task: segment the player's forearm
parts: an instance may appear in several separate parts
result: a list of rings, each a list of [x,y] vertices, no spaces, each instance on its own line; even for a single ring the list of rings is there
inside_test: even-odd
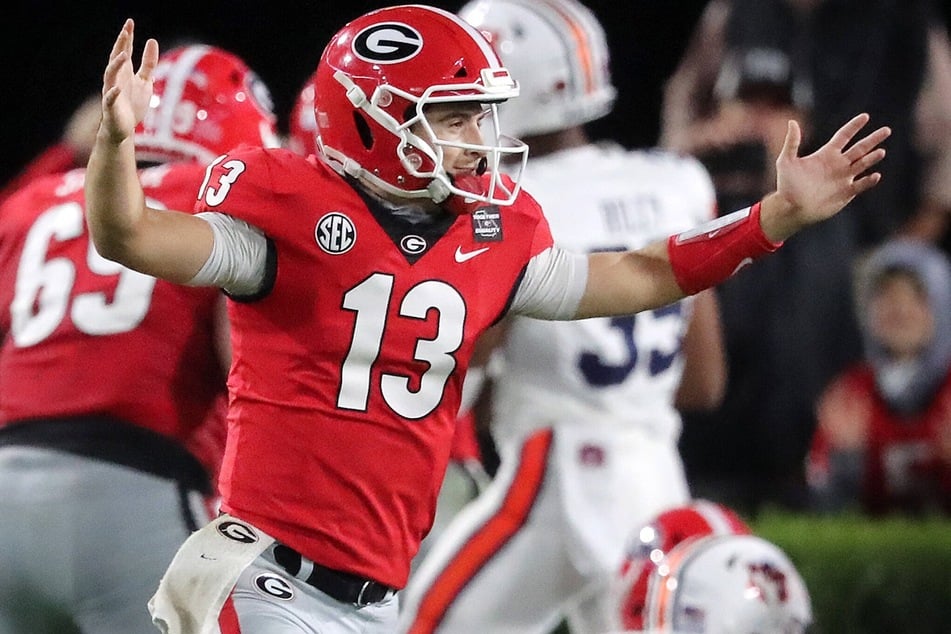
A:
[[[85,178],[85,193],[87,208],[87,221],[91,235],[97,250],[102,256],[125,264],[134,252],[134,241],[137,226],[145,219],[145,197],[137,175],[133,141],[130,137],[117,143],[101,136],[94,143]]]
[[[578,309],[576,318],[625,315],[663,306],[683,298],[685,294],[678,285],[669,260],[665,241],[659,241],[639,250],[622,253],[599,253],[589,256],[588,283]]]
[[[719,284],[753,261],[779,248],[781,244],[774,236],[790,235],[799,228],[791,218],[792,206],[781,197],[771,195],[761,203],[714,220],[632,252],[595,254],[589,257],[588,285],[579,307],[578,318],[627,314],[660,307]]]

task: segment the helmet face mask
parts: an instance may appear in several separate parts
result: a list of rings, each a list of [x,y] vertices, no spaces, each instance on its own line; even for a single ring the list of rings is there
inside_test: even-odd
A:
[[[161,57],[154,73],[153,93],[147,113],[135,132],[136,155],[139,160],[161,162],[172,160],[192,160],[207,162],[241,144],[270,147],[279,146],[273,104],[268,89],[240,58],[219,48],[205,45],[191,45],[171,49]]]
[[[425,95],[418,100],[415,114],[397,127],[397,133],[400,138],[397,149],[402,165],[411,176],[424,180],[433,179],[426,190],[427,196],[437,199],[454,195],[480,202],[503,205],[511,204],[518,190],[507,189],[500,178],[489,178],[486,188],[481,177],[484,173],[501,174],[501,163],[511,163],[513,158],[519,162],[515,177],[524,167],[527,157],[527,148],[520,140],[502,134],[500,130],[497,105],[458,98],[429,96]],[[434,120],[440,111],[454,112],[453,104],[458,104],[458,111],[477,110],[482,141],[478,143],[442,136]],[[480,155],[474,173],[458,174],[446,169],[447,157],[461,153]]]
[[[500,132],[497,115],[497,103],[518,96],[518,87],[482,35],[451,13],[424,6],[398,6],[372,12],[346,25],[327,45],[316,74],[315,117],[319,134],[318,146],[326,161],[340,172],[363,180],[384,193],[401,198],[427,198],[441,204],[453,195],[468,203],[506,205],[513,203],[519,189],[517,169],[512,188],[503,185],[498,167],[503,162],[527,162],[527,145]],[[493,133],[478,143],[441,138],[428,116],[434,104],[482,103],[484,127]],[[483,154],[485,171],[480,179],[456,178],[443,165],[448,149]]]

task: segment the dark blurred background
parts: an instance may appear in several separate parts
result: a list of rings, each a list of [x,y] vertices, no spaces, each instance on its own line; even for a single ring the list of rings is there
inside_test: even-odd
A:
[[[325,42],[346,22],[367,11],[399,2],[344,0],[191,1],[157,1],[20,2],[8,7],[0,24],[0,57],[3,61],[0,130],[0,182],[7,180],[39,150],[59,136],[70,113],[89,92],[99,89],[102,71],[111,45],[126,16],[137,20],[137,56],[146,37],[155,37],[165,47],[180,39],[195,39],[222,46],[242,55],[271,88],[278,111],[285,117],[301,85],[315,67]],[[661,83],[675,66],[687,38],[704,5],[704,0],[593,0],[588,3],[605,25],[614,54],[612,65],[620,93],[618,106],[613,114],[592,127],[597,137],[613,136],[627,146],[651,145],[657,136]],[[454,11],[464,3],[439,1],[429,4]]]

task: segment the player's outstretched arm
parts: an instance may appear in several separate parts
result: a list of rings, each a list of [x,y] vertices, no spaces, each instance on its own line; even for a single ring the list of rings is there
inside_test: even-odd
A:
[[[798,124],[790,120],[783,148],[777,160],[777,189],[751,208],[725,216],[640,250],[624,253],[600,253],[589,256],[588,283],[576,317],[628,314],[664,305],[722,282],[743,266],[778,248],[784,240],[806,227],[834,216],[856,196],[877,185],[882,174],[868,171],[884,158],[885,150],[879,146],[892,133],[888,127],[881,127],[857,140],[856,136],[869,121],[869,115],[862,113],[846,123],[818,151],[806,156],[798,156],[801,134]]]
[[[189,214],[155,210],[148,207],[138,178],[133,136],[136,126],[146,114],[152,93],[153,72],[158,62],[158,43],[152,38],[146,42],[138,72],[134,71],[132,60],[134,25],[131,19],[125,22],[114,44],[103,76],[101,120],[87,168],[85,187],[88,227],[99,254],[138,271],[177,282],[188,282],[205,262],[211,250],[214,235],[207,223]]]

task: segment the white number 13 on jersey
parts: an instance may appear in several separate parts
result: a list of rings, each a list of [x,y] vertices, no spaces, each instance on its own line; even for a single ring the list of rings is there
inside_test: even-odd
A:
[[[409,389],[410,376],[383,373],[379,382],[383,399],[394,412],[407,419],[419,419],[431,413],[441,401],[448,378],[457,365],[453,355],[462,344],[466,310],[465,303],[458,291],[442,281],[429,280],[420,283],[408,291],[400,304],[399,315],[404,318],[424,320],[432,308],[438,312],[438,327],[435,339],[417,339],[414,359],[429,365],[419,380],[419,390],[414,392]],[[343,308],[356,313],[352,341],[342,368],[337,404],[342,409],[366,411],[369,396],[372,368],[379,355],[385,334],[388,308],[392,299],[393,275],[375,273],[346,293],[344,297]]]

